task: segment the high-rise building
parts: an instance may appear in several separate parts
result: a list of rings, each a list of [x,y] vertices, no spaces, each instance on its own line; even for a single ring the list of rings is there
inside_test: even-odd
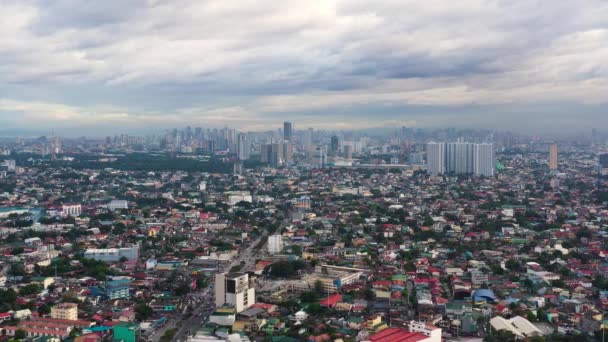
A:
[[[549,169],[553,171],[558,169],[558,148],[557,144],[553,144],[550,146],[549,157]]]
[[[485,143],[481,144],[474,144],[474,174],[481,176],[493,176],[495,163],[494,152],[493,144]]]
[[[494,157],[493,144],[486,143],[482,144],[478,144],[462,142],[448,143],[440,143],[432,142],[427,144],[427,171],[432,175],[451,173],[459,175],[466,174],[474,174],[478,176],[492,176],[494,173]]]
[[[330,146],[330,152],[334,155],[336,154],[339,148],[339,142],[338,137],[334,135],[334,136],[331,137]]]
[[[608,168],[608,153],[604,153],[599,155],[599,161],[600,167],[604,168]]]
[[[237,151],[238,159],[242,161],[247,160],[249,159],[250,155],[250,147],[249,140],[246,133],[239,133],[237,139]]]
[[[283,125],[283,139],[287,141],[292,141],[293,137],[292,123],[290,122],[284,122]]]
[[[313,128],[308,128],[306,132],[305,130],[304,137],[304,139],[303,144],[305,148],[305,150],[310,150],[313,146],[313,135],[314,133]]]
[[[269,254],[276,254],[280,253],[283,249],[283,244],[282,235],[278,234],[274,235],[272,235],[268,237],[268,250]]]
[[[344,157],[348,160],[352,160],[353,156],[353,149],[352,145],[345,145],[343,146],[344,150]]]
[[[226,304],[233,306],[237,313],[241,312],[251,307],[255,302],[255,289],[250,286],[248,274],[246,273],[223,273],[216,275],[215,283],[215,291],[216,307],[220,307]]]
[[[446,157],[445,152],[445,143],[440,143],[432,142],[427,144],[427,170],[429,174],[434,175],[444,174],[446,172],[445,161]]]

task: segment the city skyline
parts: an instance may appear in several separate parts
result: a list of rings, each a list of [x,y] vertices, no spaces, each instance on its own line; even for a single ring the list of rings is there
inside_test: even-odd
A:
[[[227,127],[259,131],[287,120],[303,127],[349,130],[403,126],[422,128],[455,127],[506,129],[524,133],[571,135],[608,124],[606,93],[608,88],[607,71],[603,62],[608,58],[608,3],[570,0],[555,2],[434,1],[430,2],[296,1],[279,4],[267,1],[254,4],[230,1],[216,2],[109,2],[85,4],[80,1],[66,0],[49,3],[8,1],[0,4],[0,40],[5,51],[0,58],[0,125],[3,135],[15,135],[19,132],[54,132],[67,136],[115,133],[118,127],[127,134],[181,126]]]

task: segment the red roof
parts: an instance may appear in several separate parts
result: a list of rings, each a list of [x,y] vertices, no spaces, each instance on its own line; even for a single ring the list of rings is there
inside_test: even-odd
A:
[[[370,337],[370,341],[375,342],[416,342],[428,339],[426,335],[419,333],[414,332],[410,332],[402,328],[393,327],[391,328],[387,328],[375,334]]]
[[[323,306],[329,307],[333,307],[339,302],[342,300],[342,295],[338,294],[336,294],[320,301],[320,305]]]

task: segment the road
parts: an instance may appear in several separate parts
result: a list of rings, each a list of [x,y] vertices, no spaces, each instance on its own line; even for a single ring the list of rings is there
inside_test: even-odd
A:
[[[215,305],[214,293],[211,287],[208,287],[199,292],[195,292],[195,295],[204,299],[193,311],[193,315],[184,321],[172,340],[175,342],[181,342],[186,340],[188,336],[193,334],[202,326],[203,322],[207,320],[208,315],[214,311]],[[255,266],[255,259],[262,255],[265,251],[265,244],[258,250],[254,249],[267,234],[266,233],[259,236],[256,240],[251,243],[242,251],[238,255],[230,264],[217,271],[219,272],[226,272],[236,265],[240,265],[243,260],[245,262],[240,271],[247,271],[252,270]],[[162,334],[159,330],[158,334],[153,335],[156,339],[150,339],[154,342],[158,342]]]

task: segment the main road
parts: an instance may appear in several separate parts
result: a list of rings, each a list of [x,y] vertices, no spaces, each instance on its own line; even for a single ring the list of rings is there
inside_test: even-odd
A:
[[[202,303],[193,310],[192,316],[183,321],[181,326],[173,338],[174,342],[186,341],[188,335],[194,334],[202,325],[210,313],[214,312],[215,306],[214,293],[210,284],[209,286],[199,292],[195,292],[195,296],[202,298]],[[238,255],[231,263],[217,272],[227,272],[233,267],[239,265],[244,261],[241,271],[247,271],[252,269],[255,265],[255,259],[264,254],[265,242],[258,251],[254,248],[268,235],[265,231],[264,234],[260,235],[256,240],[251,243],[242,251]],[[157,342],[161,335],[160,333],[154,337],[153,342]]]

